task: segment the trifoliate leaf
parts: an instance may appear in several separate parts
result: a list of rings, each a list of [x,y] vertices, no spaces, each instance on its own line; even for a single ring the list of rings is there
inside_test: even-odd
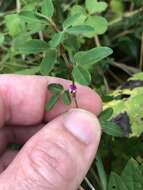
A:
[[[77,55],[76,53],[74,57],[75,61],[78,65],[83,65],[81,66],[88,65],[92,65],[96,63],[97,63],[103,59],[107,57],[113,53],[112,49],[107,47],[97,47],[99,48],[94,48],[87,51],[82,51],[77,53]]]
[[[94,28],[90,26],[86,25],[76,25],[78,26],[74,26],[70,28],[67,28],[66,31],[67,33],[75,35],[80,35],[80,34],[84,36],[86,36],[93,32],[95,32]]]
[[[55,48],[59,45],[60,45],[60,44],[64,39],[64,32],[58,32],[60,33],[55,33],[52,38],[50,42],[49,41],[50,47]]]
[[[86,11],[85,10],[82,6],[78,5],[73,5],[75,6],[71,7],[70,14],[71,12],[71,16],[72,16],[79,13],[82,14],[86,15]]]
[[[25,27],[23,20],[22,20],[18,14],[13,14],[5,16],[5,19],[6,25],[8,29],[9,33],[11,36],[15,36],[22,33],[24,31]]]
[[[19,15],[23,21],[25,21],[27,23],[34,23],[32,24],[37,23],[41,23],[41,20],[37,18],[34,12],[32,11],[21,11],[19,14]]]
[[[48,85],[48,90],[54,94],[60,94],[64,89],[64,87],[60,84],[56,83],[52,83]]]
[[[72,26],[84,24],[82,23],[84,22],[86,18],[85,14],[78,13],[76,14],[71,16],[66,19],[63,24],[63,28],[65,29]]]
[[[65,90],[61,97],[65,105],[70,105],[72,101],[71,98],[71,96],[69,90]]]
[[[49,101],[46,107],[46,111],[48,112],[49,111],[55,106],[58,101],[60,97],[59,95],[53,95]]]
[[[81,66],[78,65],[74,67],[72,74],[75,81],[80,83],[81,84],[85,85],[89,85],[91,81],[91,76],[89,72],[87,72],[89,71],[85,69]]]
[[[56,49],[49,49],[46,54],[45,58],[43,58],[40,68],[40,70],[43,75],[47,75],[51,72],[54,67],[55,63],[56,63],[57,53]]]
[[[108,23],[106,19],[104,17],[100,16],[88,16],[87,20],[85,21],[85,25],[86,24],[94,28],[95,30],[95,32],[88,35],[90,36],[87,37],[94,37],[96,35],[100,35],[106,32],[106,31],[108,27]]]
[[[15,72],[15,74],[30,75],[34,75],[40,72],[40,66],[34,66],[28,69],[25,69],[18,71]]]
[[[27,54],[35,54],[37,53],[46,51],[48,48],[48,43],[47,43],[44,41],[36,39],[32,39],[34,40],[30,40],[25,43],[21,44],[20,44],[15,48],[20,52],[18,53]]]
[[[113,122],[100,119],[101,126],[103,130],[103,132],[104,132],[109,135],[116,137],[123,137],[124,135],[122,130],[119,126],[114,123]]]
[[[111,108],[107,108],[107,109],[103,111],[100,115],[100,119],[105,120],[106,120],[110,119],[113,113],[113,109]]]
[[[127,189],[132,190],[142,190],[143,188],[143,179],[142,172],[139,165],[136,160],[132,159],[130,159],[127,164],[123,171],[121,176],[123,181],[124,181],[125,185],[126,185]]]
[[[86,8],[90,14],[99,13],[100,13],[106,10],[107,6],[108,6],[106,2],[101,2],[103,1],[97,2],[97,0],[86,0],[85,4],[86,6]]]
[[[54,12],[54,6],[52,0],[44,0],[42,7],[42,14],[50,18],[53,16]]]
[[[112,172],[109,179],[108,190],[115,190],[113,189],[118,190],[129,190],[126,186],[124,182],[120,176],[114,172]]]

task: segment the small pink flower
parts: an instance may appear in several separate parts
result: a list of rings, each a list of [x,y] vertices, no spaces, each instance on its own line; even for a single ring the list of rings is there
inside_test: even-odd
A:
[[[76,93],[77,91],[77,87],[73,84],[71,84],[69,88],[70,93]]]

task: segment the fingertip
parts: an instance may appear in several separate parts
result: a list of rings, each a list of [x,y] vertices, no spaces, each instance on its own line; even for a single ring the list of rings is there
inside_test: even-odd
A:
[[[98,120],[95,114],[92,113],[82,109],[70,109],[66,114],[64,118],[64,126],[74,135],[72,136],[76,136],[79,140],[88,145],[92,144],[98,144],[101,136],[101,128]],[[95,142],[96,139],[96,143]]]

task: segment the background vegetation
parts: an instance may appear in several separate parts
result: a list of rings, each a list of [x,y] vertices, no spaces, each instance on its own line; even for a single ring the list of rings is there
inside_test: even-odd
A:
[[[88,85],[99,93],[103,99],[105,111],[101,114],[100,119],[104,132],[98,155],[82,185],[81,189],[104,190],[143,190],[143,140],[142,136],[143,128],[143,71],[143,0],[108,0],[104,1],[88,0],[42,0],[16,0],[0,0],[0,73],[34,74],[41,75],[48,75],[60,77],[72,80],[72,85],[76,81],[84,85]],[[60,95],[66,105],[71,103],[70,94],[60,86],[49,86],[54,95],[47,109],[52,109]]]

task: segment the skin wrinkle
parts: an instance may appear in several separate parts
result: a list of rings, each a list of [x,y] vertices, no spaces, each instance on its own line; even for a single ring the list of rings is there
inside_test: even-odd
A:
[[[20,119],[22,122],[22,117],[25,124],[26,125],[31,124],[35,124],[39,123],[43,119],[43,115],[45,115],[44,120],[48,121],[54,118],[58,115],[66,111],[70,108],[72,107],[68,106],[64,106],[63,103],[59,102],[57,104],[48,114],[44,112],[45,103],[46,99],[49,100],[50,96],[50,94],[47,89],[48,84],[53,83],[62,83],[65,88],[68,89],[71,82],[66,80],[53,77],[48,77],[30,76],[8,75],[1,75],[0,78],[0,89],[10,97],[7,98],[5,95],[5,100],[6,102],[8,98],[8,106],[10,106],[10,108],[9,113],[11,110],[13,119],[12,117],[13,124],[20,124]],[[78,87],[77,99],[81,108],[86,109],[97,114],[101,111],[101,100],[97,94],[92,90],[87,87],[84,87],[80,85],[77,85]],[[25,101],[25,108],[19,108],[19,111],[16,115],[17,109],[17,107],[15,107],[17,99],[19,98],[19,95],[23,97],[23,95],[19,94],[21,88],[18,86],[21,86],[25,92],[26,94],[24,98],[26,98]],[[92,105],[91,103],[93,99],[93,101],[95,100],[94,104],[97,106]],[[86,98],[80,99],[81,95],[85,97]],[[29,101],[34,103],[34,105],[30,104],[29,105]],[[27,110],[30,105],[32,107],[28,110]],[[7,94],[6,92],[7,88],[9,89]],[[27,88],[27,84],[29,84],[28,89]],[[27,117],[29,118],[23,118],[23,116]],[[24,111],[23,114],[20,112]],[[29,112],[29,111],[31,108],[31,112]],[[10,122],[12,121],[8,120],[10,124]],[[35,94],[32,92],[36,92]],[[88,107],[87,109],[87,105],[89,105]],[[38,102],[40,103],[35,103]],[[21,114],[23,115],[18,115]]]
[[[57,185],[55,189],[55,184],[51,183],[52,182],[40,173],[37,167],[36,168],[33,162],[33,160],[29,159],[30,157],[31,158],[29,154],[27,154],[28,157],[28,165],[33,166],[29,168],[33,169],[31,170],[32,174],[27,173],[27,172],[23,167],[23,163],[21,167],[22,168],[21,172],[22,172],[23,179],[24,180],[20,181],[20,185],[24,186],[22,185],[24,185],[25,189],[24,187],[24,190],[29,190],[25,187],[30,187],[29,186],[34,189],[34,185],[37,190],[38,187],[38,190],[40,190],[41,186],[41,184],[45,184],[43,183],[47,184],[45,186],[46,189],[50,190],[54,190],[58,188]],[[42,179],[43,182],[41,182],[41,179]],[[40,176],[41,178],[39,178]]]
[[[13,76],[9,75],[7,76],[0,77],[0,89],[1,91],[1,85],[5,86],[6,83],[10,83],[8,93],[12,92],[12,96],[8,97],[11,110],[12,114],[12,118],[8,122],[9,127],[14,129],[8,131],[10,133],[14,130],[13,134],[9,134],[12,136],[12,140],[19,141],[21,134],[22,142],[27,141],[30,137],[34,135],[32,132],[29,136],[30,131],[29,130],[31,125],[35,125],[35,123],[39,122],[39,118],[43,118],[45,106],[44,107],[47,96],[49,100],[50,94],[47,89],[48,83],[57,82],[62,82],[64,86],[68,87],[71,82],[55,78],[47,77],[40,77]],[[46,113],[46,122],[55,119],[46,126],[48,132],[46,140],[55,141],[59,146],[64,146],[69,153],[73,158],[76,163],[77,167],[77,172],[75,173],[74,168],[66,161],[67,157],[62,159],[58,159],[59,161],[69,165],[71,172],[73,172],[75,176],[74,177],[73,184],[69,184],[69,185],[57,182],[56,178],[57,172],[53,173],[52,174],[53,168],[50,169],[46,168],[46,161],[43,165],[41,169],[41,174],[45,176],[47,175],[49,180],[58,186],[57,189],[59,189],[58,183],[64,188],[66,185],[67,189],[75,189],[75,184],[79,184],[84,176],[87,169],[93,158],[93,153],[95,156],[95,151],[97,148],[96,144],[98,144],[99,138],[95,139],[93,145],[86,148],[84,145],[79,142],[76,138],[66,131],[63,127],[60,119],[55,117],[60,115],[72,107],[65,107],[60,101],[50,113]],[[32,148],[32,144],[36,146],[36,141],[45,144],[45,151],[48,151],[48,147],[46,147],[46,142],[43,141],[44,136],[46,131],[45,131],[40,132],[35,135],[39,138],[32,137],[19,153],[16,157],[14,161],[9,165],[8,169],[3,172],[4,173],[0,179],[0,184],[6,184],[8,190],[11,184],[11,189],[16,190],[20,187],[21,190],[36,189],[39,187],[39,190],[42,189],[41,184],[45,181],[40,180],[36,171],[33,174],[26,158],[30,157],[31,154],[26,153]],[[100,112],[99,110],[101,106],[98,100],[98,96],[94,92],[94,91],[87,88],[79,86],[78,91],[78,95],[80,99],[80,107],[97,114]],[[19,102],[25,98],[23,106],[19,107]],[[65,175],[69,176],[69,170],[65,168],[62,169],[66,171]],[[25,128],[27,134],[21,131]],[[23,88],[24,96],[20,89]],[[57,128],[52,127],[54,124]],[[86,153],[89,157],[87,159]],[[22,129],[19,128],[23,125]],[[21,88],[18,87],[20,84]],[[83,97],[81,100],[81,95]],[[7,179],[9,180],[7,183]]]
[[[51,183],[51,182],[48,178],[41,174],[41,173],[37,167],[35,167],[33,162],[31,162],[32,169],[35,171],[36,175],[40,176],[42,180],[43,178],[46,183],[47,185],[48,183],[48,187],[45,188],[48,188],[49,190],[49,188],[54,190],[54,189],[58,187],[53,184],[55,183]],[[33,181],[33,179],[30,180]],[[38,184],[37,183],[37,185],[38,185]]]
[[[68,167],[74,166],[71,168],[76,168],[74,161],[74,160],[71,155],[65,148],[66,147],[61,146],[56,142],[48,140],[48,142],[46,142],[47,150],[48,150],[47,153],[44,146],[42,149],[42,145],[38,145],[35,147],[39,146],[40,148],[41,149],[36,148],[36,151],[40,153],[41,152],[42,152],[43,160],[44,158],[44,157],[49,159],[47,160],[49,163],[49,164],[52,168],[52,169],[56,171],[59,176],[61,176],[61,177],[64,181],[68,181],[68,183],[71,182],[76,174],[75,173],[71,175],[70,176],[66,175],[67,171],[69,171],[69,168],[65,168],[64,167],[63,172],[66,174],[62,174],[61,172],[62,168],[59,166],[61,166],[65,163],[64,160],[69,162],[70,163],[72,164],[67,164],[67,166],[65,167],[69,166]],[[60,155],[58,156],[57,157],[57,152]],[[50,162],[53,160],[54,162],[55,163]],[[60,161],[59,158],[62,158]],[[52,158],[52,159],[50,159],[48,158]]]

